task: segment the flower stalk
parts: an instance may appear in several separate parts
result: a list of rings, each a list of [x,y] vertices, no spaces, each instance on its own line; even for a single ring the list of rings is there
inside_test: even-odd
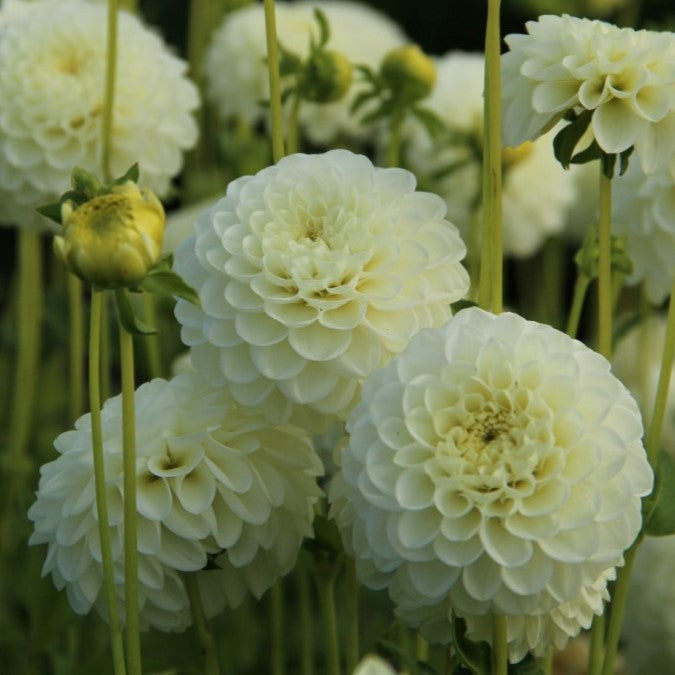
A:
[[[600,162],[600,173],[598,241],[598,322],[598,351],[609,360],[612,355],[612,285],[611,262],[611,180],[604,173]]]
[[[278,580],[272,587],[270,591],[270,613],[271,635],[271,669],[272,675],[284,675],[285,670],[284,667],[283,608],[283,592],[282,581]]]
[[[345,649],[347,672],[352,673],[355,669],[359,660],[359,586],[357,577],[355,564],[352,560],[348,560],[346,564],[345,576],[346,628],[346,651]]]
[[[507,630],[507,620],[505,615],[493,613],[493,639],[492,646],[493,668],[493,675],[507,675],[508,669],[508,653]]]
[[[182,575],[183,582],[189,601],[194,623],[204,655],[204,671],[205,675],[220,675],[220,668],[218,660],[216,644],[208,621],[205,615],[198,584],[196,573],[187,573]]]
[[[264,0],[264,9],[266,36],[270,99],[273,159],[276,164],[284,155],[283,123],[282,116],[281,90],[279,64],[279,53],[277,39],[274,0]]]
[[[70,423],[76,419],[83,413],[84,389],[83,385],[84,377],[84,325],[83,286],[79,279],[73,274],[67,273],[67,283],[69,303],[69,419]]]
[[[320,607],[324,628],[325,656],[325,675],[341,675],[336,607],[335,602],[335,583],[340,567],[339,560],[315,558],[314,563],[315,580],[317,588]]]
[[[102,122],[102,165],[104,182],[109,182],[112,178],[111,156],[112,150],[112,136],[116,72],[118,9],[118,0],[108,0],[107,27],[107,47],[103,113]]]

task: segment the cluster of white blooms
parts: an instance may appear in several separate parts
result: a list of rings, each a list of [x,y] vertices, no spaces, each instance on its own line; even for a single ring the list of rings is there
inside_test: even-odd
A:
[[[269,114],[261,103],[269,97],[269,87],[266,59],[265,25],[262,4],[253,4],[228,15],[220,28],[216,30],[206,56],[207,91],[224,118],[237,116],[253,122]],[[318,38],[318,25],[314,16],[314,8],[319,8],[326,14],[332,35],[327,46],[344,54],[351,63],[377,68],[384,55],[391,49],[407,42],[403,32],[391,19],[373,9],[359,3],[339,0],[335,1],[306,1],[293,3],[281,1],[275,3],[277,29],[280,45],[303,58],[309,54],[310,37]],[[341,134],[359,138],[365,138],[371,131],[359,123],[359,116],[350,114],[350,106],[361,87],[354,86],[351,93],[343,100],[327,104],[303,103],[300,113],[300,123],[308,138],[317,143],[329,143]]]
[[[19,3],[12,3],[0,13],[9,12],[0,22],[0,109],[0,221],[29,226],[44,222],[35,212],[36,207],[55,200],[68,187],[72,168],[76,165],[98,174],[101,163],[101,131],[106,60],[106,5],[82,0],[38,0],[19,10]],[[114,176],[123,174],[135,160],[139,162],[143,184],[161,196],[166,193],[171,179],[182,167],[182,153],[196,142],[197,128],[192,114],[199,104],[197,89],[185,76],[186,64],[170,52],[160,38],[130,14],[121,11],[119,18],[120,47],[118,54],[112,137],[111,170]]]
[[[492,612],[506,615],[509,625],[509,659],[517,662],[527,649],[544,650],[546,635],[559,647],[601,610],[606,584],[641,528],[640,498],[652,491],[653,475],[641,442],[643,430],[638,406],[623,385],[611,374],[606,359],[557,330],[508,313],[496,316],[473,307],[462,311],[441,327],[422,330],[402,353],[365,380],[361,400],[348,419],[349,442],[341,456],[342,469],[331,486],[331,504],[347,550],[355,557],[359,579],[370,588],[387,588],[401,616],[415,625],[438,624],[440,612],[446,624],[456,615],[466,618],[469,632],[490,640],[485,624]]]
[[[136,391],[137,492],[140,610],[142,623],[167,631],[182,630],[190,621],[189,604],[178,573],[197,572],[206,612],[213,615],[225,606],[237,606],[249,589],[257,598],[294,565],[303,537],[312,534],[313,506],[321,493],[315,479],[323,471],[306,432],[290,425],[271,427],[257,411],[240,408],[223,390],[212,390],[193,372],[168,381],[158,379],[143,385]],[[65,587],[71,605],[77,613],[87,613],[94,605],[104,616],[106,611],[102,588],[102,563],[95,498],[90,419],[89,413],[78,420],[74,430],[61,434],[54,443],[60,457],[42,467],[37,499],[28,512],[35,526],[30,544],[48,543],[48,551],[42,574],[51,574],[58,589]],[[122,598],[123,562],[122,558],[123,512],[121,397],[117,396],[103,405],[102,418],[107,497],[113,558],[120,602]]]
[[[199,293],[201,308],[180,299],[175,307],[183,342],[191,347],[193,365],[216,383],[227,384],[234,397],[243,405],[262,406],[281,420],[289,403],[304,404],[322,415],[346,416],[358,396],[359,381],[406,346],[411,336],[424,327],[439,325],[452,314],[449,305],[468,293],[469,277],[460,262],[466,251],[455,227],[444,219],[446,207],[440,196],[415,191],[415,176],[404,170],[375,168],[367,158],[341,149],[318,155],[291,155],[254,176],[242,177],[229,184],[226,196],[198,218],[194,235],[176,249],[174,266],[178,274]]]
[[[574,17],[545,15],[526,23],[528,34],[511,34],[504,38],[510,49],[503,57],[504,135],[506,143],[514,145],[537,136],[549,128],[568,110],[592,111],[591,126],[595,140],[605,153],[620,153],[634,145],[644,171],[651,171],[672,161],[675,143],[675,38],[672,33],[619,28],[605,22]]]
[[[637,553],[627,603],[623,633],[624,650],[627,663],[631,673],[648,673],[652,675],[671,675],[675,661],[675,614],[672,609],[675,604],[675,535],[655,538],[649,537],[645,539]]]
[[[613,191],[613,233],[626,236],[626,247],[634,268],[626,280],[630,284],[643,283],[644,292],[650,303],[659,304],[670,295],[675,271],[675,174],[666,169],[646,175],[641,171],[639,165],[631,165],[625,175],[616,179],[616,185]]]
[[[445,199],[448,206],[448,218],[458,226],[465,240],[470,242],[470,234],[480,220],[480,203],[482,171],[483,121],[483,81],[484,59],[481,54],[451,52],[436,60],[437,80],[433,92],[423,103],[447,125],[450,136],[445,142],[432,139],[419,123],[412,128],[408,140],[406,157],[412,170],[428,185]],[[575,198],[574,182],[570,172],[565,172],[554,157],[551,148],[552,136],[548,134],[533,143],[527,142],[517,148],[504,150],[503,203],[504,253],[521,257],[533,254],[548,236],[560,231],[565,223],[567,210]],[[546,199],[540,199],[545,191]]]

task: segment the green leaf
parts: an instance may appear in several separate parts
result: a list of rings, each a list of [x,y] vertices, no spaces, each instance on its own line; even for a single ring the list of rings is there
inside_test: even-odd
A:
[[[60,225],[62,224],[61,217],[61,204],[62,203],[58,202],[53,203],[41,206],[36,209],[40,214],[46,217]]]
[[[432,111],[425,108],[413,107],[412,110],[413,115],[418,119],[432,139],[437,138],[445,132],[447,128],[443,121]]]
[[[553,143],[554,153],[556,158],[562,165],[565,169],[569,168],[574,150],[580,140],[586,131],[590,123],[593,111],[585,110],[566,126],[558,132],[554,139]]]
[[[126,290],[122,288],[116,288],[114,294],[119,320],[122,325],[127,332],[133,335],[149,335],[156,334],[158,331],[144,322],[136,316],[128,296]]]
[[[314,16],[319,26],[319,47],[325,46],[328,42],[330,38],[330,27],[325,13],[316,6],[314,9]]]
[[[490,675],[491,671],[491,651],[489,645],[484,642],[474,642],[466,638],[466,624],[464,620],[457,616],[453,615],[451,623],[451,628],[453,636],[453,644],[455,648],[457,657],[463,666],[474,675]]]
[[[111,186],[121,185],[129,181],[137,183],[140,175],[139,164],[136,162],[121,176],[111,182]]]
[[[675,533],[675,459],[663,450],[660,450],[657,456],[655,476],[655,485],[653,493],[643,501],[643,532],[650,536],[666,536]]]
[[[159,265],[150,269],[147,275],[139,285],[142,290],[166,296],[181,298],[199,306],[200,302],[198,295],[194,289],[184,282],[182,278],[172,270]]]

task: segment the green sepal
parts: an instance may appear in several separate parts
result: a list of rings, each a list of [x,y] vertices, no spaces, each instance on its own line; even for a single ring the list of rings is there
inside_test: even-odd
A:
[[[590,124],[593,111],[585,110],[572,119],[569,124],[560,130],[555,137],[553,141],[554,154],[557,159],[565,169],[569,168],[575,148]]]
[[[603,151],[594,139],[585,149],[573,155],[570,161],[573,164],[582,164],[602,158]]]
[[[489,645],[484,642],[474,642],[466,638],[466,622],[461,618],[453,614],[451,622],[452,638],[457,658],[466,670],[473,675],[490,675],[491,671],[491,651]]]
[[[440,137],[443,133],[447,131],[447,127],[437,114],[428,109],[415,106],[411,108],[411,112],[424,127],[430,137],[433,139]]]
[[[89,199],[97,195],[102,187],[101,183],[97,177],[88,171],[80,167],[74,167],[71,173],[71,183],[74,193],[80,193]],[[64,201],[64,196],[61,197],[61,201]]]
[[[600,157],[602,169],[602,171],[605,177],[611,180],[614,175],[614,168],[616,163],[617,155],[615,154],[608,154],[603,152]]]
[[[313,522],[314,534],[314,539],[305,539],[303,544],[304,548],[314,554],[328,554],[335,555],[344,553],[339,532],[335,521],[323,515],[316,515]]]
[[[200,301],[197,292],[182,279],[171,267],[169,259],[165,258],[156,263],[148,272],[146,276],[137,287],[148,292],[171,297],[179,297],[200,307]]]
[[[126,290],[122,288],[116,288],[114,292],[115,301],[119,320],[125,330],[132,335],[141,336],[157,334],[157,330],[147,324],[136,316],[128,296]]]
[[[283,45],[279,45],[279,69],[281,78],[290,75],[297,74],[301,72],[303,68],[303,64],[302,60],[298,55],[282,46]]]
[[[54,222],[60,225],[62,224],[61,215],[61,202],[55,202],[38,207],[36,208],[37,212],[53,221]]]
[[[454,314],[464,309],[470,308],[479,306],[477,302],[470,300],[462,299],[452,304],[451,307]]]
[[[377,93],[373,91],[366,91],[358,94],[354,99],[350,107],[350,113],[353,114],[357,112],[365,103],[374,98],[376,99]]]
[[[136,162],[121,176],[112,181],[109,187],[120,185],[122,185],[127,182],[130,181],[137,183],[140,175],[140,171],[138,162]]]
[[[635,148],[634,145],[619,154],[620,164],[619,176],[624,175],[628,168],[630,158]]]
[[[664,536],[675,534],[675,459],[661,449],[657,454],[654,489],[651,495],[643,500],[642,508],[643,520],[643,532],[649,536]]]
[[[319,38],[318,47],[324,47],[328,42],[330,38],[330,28],[329,23],[325,14],[320,8],[316,7],[314,9],[314,15],[319,27]]]

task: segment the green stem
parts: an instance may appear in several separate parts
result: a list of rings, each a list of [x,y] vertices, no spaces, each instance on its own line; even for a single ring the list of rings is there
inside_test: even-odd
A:
[[[340,664],[337,619],[334,594],[335,582],[339,565],[332,561],[324,563],[315,561],[315,577],[320,607],[324,625],[325,655],[326,660],[325,671],[326,675],[340,675]]]
[[[100,376],[100,385],[101,399],[106,400],[110,397],[111,393],[110,373],[111,369],[111,327],[108,319],[110,308],[107,296],[104,296],[101,311],[101,324],[102,328],[101,341]]]
[[[553,647],[549,647],[546,652],[545,656],[543,658],[541,663],[541,667],[542,675],[553,675],[554,670],[554,657],[555,651]]]
[[[346,664],[348,673],[352,673],[355,669],[359,660],[359,586],[354,562],[350,560],[346,563],[345,586],[346,647]]]
[[[112,178],[111,156],[112,150],[112,136],[116,72],[118,0],[108,0],[107,27],[107,41],[106,64],[104,96],[102,127],[102,166],[104,181],[109,182]]]
[[[493,675],[507,675],[508,667],[508,652],[507,629],[507,620],[505,615],[497,614],[493,614],[493,640],[492,645],[493,667]]]
[[[189,600],[191,611],[198,636],[204,655],[204,675],[220,675],[220,669],[215,641],[207,619],[205,615],[198,584],[197,575],[195,572],[181,575],[184,586]]]
[[[292,154],[298,152],[299,142],[299,113],[302,101],[301,97],[297,92],[293,97],[288,123],[287,144],[287,150],[288,154]]]
[[[73,274],[68,273],[67,278],[69,305],[69,395],[69,419],[72,423],[82,414],[84,397],[84,326],[83,287],[81,281]]]
[[[589,675],[599,675],[603,663],[605,643],[605,626],[606,620],[604,614],[595,616],[593,622],[590,633],[590,644],[588,668]],[[607,611],[607,606],[604,610]]]
[[[598,351],[610,361],[612,353],[612,286],[611,263],[611,180],[604,175],[601,164],[600,169],[600,187],[598,255],[598,324],[599,328]]]
[[[42,288],[42,258],[41,235],[36,231],[23,228],[17,231],[18,263],[17,303],[15,308],[17,319],[16,363],[7,450],[2,466],[3,487],[1,496],[2,502],[2,530],[0,534],[0,549],[8,549],[15,539],[12,534],[12,524],[16,498],[29,466],[26,451],[31,434],[35,403],[36,383],[39,371],[40,341],[40,328],[43,301]]]
[[[417,661],[425,663],[429,661],[429,643],[420,634],[416,634],[415,641],[415,657]]]
[[[674,275],[669,304],[667,323],[661,366],[653,410],[645,445],[651,465],[655,466],[668,397],[673,365],[675,346],[675,275]]]
[[[124,508],[124,552],[127,664],[130,675],[141,675],[141,656],[139,626],[137,527],[136,478],[135,415],[134,347],[132,335],[124,329],[118,316],[119,328],[120,358],[122,389],[123,462]],[[118,289],[115,293],[125,293],[125,289]]]
[[[267,49],[267,59],[269,80],[273,159],[276,164],[284,155],[283,127],[279,62],[279,55],[276,31],[274,0],[264,0],[264,9]]]
[[[100,355],[103,293],[92,289],[91,298],[88,369],[89,373],[89,402],[91,413],[91,428],[98,529],[101,549],[105,597],[109,620],[109,627],[114,670],[115,675],[125,675],[124,650],[119,618],[111,544],[106,494],[105,471],[102,434],[100,384],[99,378],[100,368]]]
[[[602,675],[614,675],[614,663],[618,648],[625,611],[629,588],[630,577],[636,553],[643,538],[641,534],[630,548],[625,552],[624,557],[625,562],[623,567],[619,569],[613,594],[605,645],[604,659],[601,671]]]
[[[280,578],[272,587],[270,593],[270,610],[271,632],[271,669],[272,675],[283,675],[284,671],[284,635],[283,626],[284,622],[283,599],[283,583]]]
[[[485,44],[485,82],[484,111],[485,127],[483,149],[483,225],[484,241],[489,238],[489,267],[481,269],[481,281],[484,274],[489,276],[489,307],[494,314],[502,312],[503,277],[502,195],[502,185],[501,111],[500,8],[500,0],[488,0],[487,21]],[[486,304],[480,303],[484,308],[488,306],[487,298],[483,298]]]
[[[402,109],[393,113],[390,122],[390,137],[387,152],[386,166],[390,167],[396,167],[400,165],[401,157],[402,128],[404,119],[404,114]]]
[[[306,558],[301,553],[298,565],[296,569],[298,584],[298,593],[299,609],[301,629],[301,671],[302,675],[314,675],[314,651],[313,628],[313,615],[310,588],[309,572]]]
[[[573,298],[567,324],[567,334],[573,338],[577,338],[579,324],[584,302],[590,282],[589,277],[579,271],[575,284]]]
[[[158,334],[145,336],[144,341],[148,363],[148,370],[151,379],[163,377],[163,371],[160,347],[160,339]],[[146,322],[151,326],[158,327],[157,298],[153,293],[142,293],[143,308]]]

